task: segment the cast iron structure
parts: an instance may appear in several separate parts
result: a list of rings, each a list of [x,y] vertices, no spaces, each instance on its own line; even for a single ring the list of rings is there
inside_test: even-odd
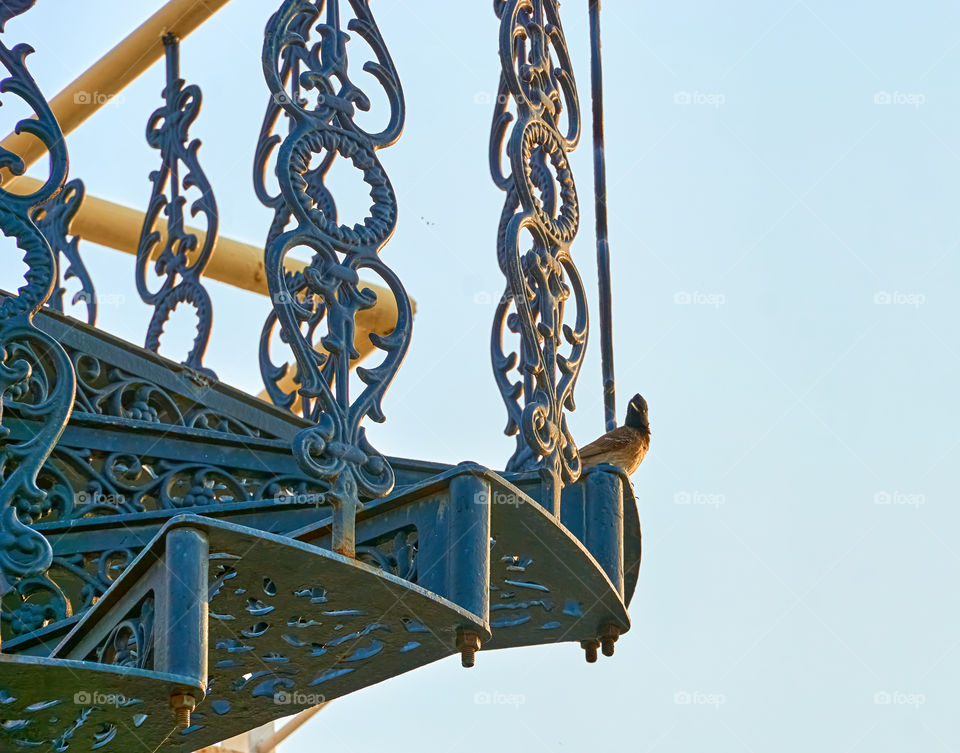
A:
[[[378,58],[364,67],[375,74],[390,102],[390,120],[383,132],[370,134],[354,122],[355,109],[369,110],[370,98],[350,80],[347,65],[348,35],[340,17],[339,0],[325,4],[302,0],[287,2],[268,24],[262,65],[271,97],[257,151],[255,179],[261,199],[276,212],[264,251],[267,277],[274,310],[265,327],[261,345],[261,369],[273,403],[289,408],[299,396],[303,415],[312,424],[295,437],[294,453],[301,470],[328,487],[323,499],[335,509],[333,550],[352,556],[355,546],[354,521],[360,502],[389,494],[396,482],[390,465],[368,442],[361,424],[366,417],[383,422],[381,400],[407,352],[413,323],[410,301],[399,279],[378,255],[396,228],[398,201],[375,150],[395,143],[403,130],[404,104],[399,78],[367,2],[351,0],[356,17],[347,26],[374,50]],[[350,361],[359,357],[354,347],[357,312],[375,305],[376,294],[360,284],[359,270],[371,272],[384,281],[396,299],[399,315],[393,334],[371,340],[387,356],[377,369],[356,369],[366,387],[355,398],[350,395]],[[367,217],[352,227],[338,222],[335,199],[322,181],[337,159],[348,161],[370,188],[372,202]],[[274,366],[268,350],[275,323],[296,357],[298,395],[283,393],[277,383],[286,368]],[[281,194],[270,198],[263,184],[267,161],[278,139],[272,132],[282,112],[290,126],[277,151],[276,172]],[[296,247],[309,247],[313,258],[304,273],[290,276],[283,263],[288,253]],[[309,38],[316,25],[317,40]]]
[[[3,637],[0,656],[0,749],[59,751],[194,750],[453,654],[470,667],[478,650],[579,641],[591,662],[630,627],[626,608],[637,584],[640,527],[629,479],[611,465],[583,469],[565,420],[587,345],[587,299],[570,251],[579,223],[578,199],[567,157],[581,134],[577,92],[555,0],[498,0],[502,73],[490,147],[494,180],[507,194],[496,243],[507,286],[493,326],[493,366],[518,445],[504,473],[467,462],[455,466],[383,456],[365,438],[364,420],[384,421],[380,403],[410,344],[413,310],[401,282],[380,257],[397,224],[398,201],[377,151],[398,141],[404,124],[404,101],[398,75],[367,0],[284,0],[267,24],[262,59],[270,99],[254,159],[254,191],[275,214],[263,250],[273,310],[261,334],[260,366],[272,405],[227,386],[202,364],[213,308],[200,278],[217,242],[217,209],[188,132],[201,107],[200,90],[179,78],[178,39],[168,38],[165,102],[148,120],[147,142],[161,153],[135,264],[137,289],[154,311],[144,348],[95,329],[96,293],[69,226],[84,193],[79,180],[67,181],[67,155],[60,127],[24,64],[30,47],[0,43],[0,61],[8,71],[0,93],[21,98],[36,114],[15,127],[33,134],[50,150],[50,175],[38,191],[22,197],[0,187],[0,229],[21,248],[28,271],[18,292],[0,294],[0,587]],[[378,303],[365,277],[380,278],[399,312],[391,334],[369,337],[382,358],[375,368],[356,367],[357,313]],[[390,117],[383,132],[369,133],[353,117],[372,102],[348,75],[347,50],[359,36],[375,57],[363,65],[385,92]],[[325,179],[337,159],[346,161],[370,187],[370,212],[355,226],[342,223]],[[158,355],[161,330],[178,303],[196,309],[199,331],[183,365]],[[283,389],[285,370],[270,354],[279,345],[293,351],[296,390]],[[86,322],[65,315],[65,281],[74,280]],[[184,209],[193,190],[192,213],[207,220],[203,239],[185,229]],[[311,262],[295,273],[286,262],[296,248],[307,248]],[[22,174],[22,158],[0,150],[0,168]],[[0,27],[31,4],[3,4]],[[146,285],[149,264],[164,281],[154,293]],[[605,362],[605,393],[612,396],[612,360]],[[363,386],[351,393],[352,371]],[[280,191],[266,188],[271,171]]]
[[[137,252],[136,285],[141,298],[154,308],[145,343],[147,349],[158,352],[164,325],[178,304],[188,303],[195,309],[198,319],[197,335],[184,364],[212,379],[217,375],[200,365],[209,341],[212,320],[212,302],[200,279],[216,242],[219,221],[217,208],[212,189],[198,161],[199,139],[188,142],[189,129],[199,113],[202,103],[201,91],[197,85],[185,86],[179,71],[179,40],[169,35],[163,39],[166,50],[166,85],[164,91],[165,104],[151,115],[147,127],[147,142],[161,153],[162,166],[149,176],[153,186]],[[185,191],[194,188],[200,193],[189,210],[194,218],[200,213],[206,220],[206,231],[199,251],[197,236],[184,230]],[[166,278],[156,292],[149,289],[146,269],[155,257],[155,273]],[[156,226],[162,212],[167,218],[166,240]],[[181,178],[181,166],[186,170]]]
[[[555,0],[505,0],[494,4],[500,20],[500,57],[502,68],[491,136],[490,159],[494,182],[507,193],[498,235],[498,261],[508,283],[495,315],[492,351],[495,374],[508,411],[507,435],[517,435],[517,448],[507,467],[513,471],[539,470],[548,491],[552,511],[559,515],[561,487],[578,479],[581,469],[577,449],[567,425],[565,411],[574,410],[574,390],[586,351],[588,329],[586,295],[569,248],[580,226],[578,197],[567,154],[576,147],[580,136],[580,111],[574,76]],[[504,329],[520,335],[519,351],[507,353],[503,345]],[[503,174],[501,155],[505,142],[510,173]],[[564,320],[570,303],[576,308],[573,326]],[[516,124],[509,130],[512,117],[508,110],[511,101],[517,108]],[[567,130],[561,132],[560,119],[566,108]],[[525,243],[531,244],[527,252],[520,249]]]

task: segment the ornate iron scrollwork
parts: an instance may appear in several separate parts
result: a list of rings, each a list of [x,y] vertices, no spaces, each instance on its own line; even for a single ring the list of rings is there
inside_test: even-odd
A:
[[[397,275],[379,259],[379,252],[393,234],[397,219],[397,201],[388,177],[377,156],[377,150],[395,143],[403,129],[404,107],[399,78],[366,0],[349,0],[355,17],[346,26],[368,44],[377,59],[363,65],[384,90],[390,105],[390,120],[382,132],[370,133],[354,121],[355,110],[369,111],[370,99],[349,77],[346,47],[350,37],[341,24],[339,0],[286,0],[267,24],[262,64],[271,96],[255,162],[255,182],[260,200],[275,211],[265,251],[266,273],[274,309],[267,321],[261,343],[261,370],[269,393],[276,404],[291,407],[299,395],[304,416],[314,423],[295,438],[293,451],[303,471],[331,486],[326,499],[335,509],[333,549],[349,555],[354,553],[354,518],[361,501],[387,495],[394,485],[394,473],[384,457],[368,442],[361,424],[365,417],[382,422],[381,400],[407,352],[412,324],[410,301]],[[354,346],[357,312],[375,306],[377,296],[359,281],[362,268],[380,277],[396,299],[399,314],[395,328],[389,336],[370,335],[373,345],[385,353],[382,363],[373,369],[356,368],[356,374],[365,386],[356,398],[350,392],[350,363],[359,356]],[[365,219],[352,227],[339,223],[333,195],[323,183],[331,167],[340,158],[357,170],[369,187],[372,204]],[[274,365],[269,352],[271,338],[278,323],[282,340],[292,349],[296,360],[299,390],[285,394],[278,383],[286,367]],[[295,248],[306,248],[313,258],[302,274],[289,274],[284,261]],[[266,170],[277,145],[275,170],[281,192],[273,197],[266,188]],[[284,138],[272,134],[281,113],[287,115],[289,130]],[[320,39],[310,42],[310,31],[315,27]]]
[[[97,647],[88,660],[108,665],[130,667],[141,669],[153,669],[154,627],[156,605],[154,593],[150,592],[142,599],[138,605],[132,608],[124,620],[117,624],[104,641]]]
[[[96,325],[97,305],[94,283],[79,253],[79,236],[68,237],[70,224],[82,204],[85,191],[83,182],[77,178],[68,182],[59,193],[32,211],[32,218],[52,248],[55,258],[55,287],[47,305],[60,313],[64,312],[65,281],[74,277],[80,284],[80,290],[72,296],[71,304],[84,303],[86,307],[88,325]],[[67,267],[61,267],[64,260]]]
[[[15,442],[5,426],[0,428],[0,595],[16,589],[25,600],[30,599],[41,613],[38,620],[63,609],[62,595],[44,574],[52,562],[52,549],[45,537],[27,525],[37,520],[48,506],[47,493],[37,485],[37,475],[58,440],[68,420],[74,399],[75,377],[71,361],[61,346],[33,324],[33,317],[54,292],[56,263],[51,248],[30,217],[33,208],[51,198],[64,182],[67,171],[67,155],[62,132],[48,104],[25,66],[25,59],[34,49],[23,43],[10,49],[0,40],[0,62],[10,74],[0,84],[0,92],[15,94],[36,114],[18,122],[14,131],[32,134],[50,154],[50,176],[36,192],[21,196],[0,188],[0,232],[15,239],[27,267],[25,282],[15,295],[0,301],[0,421],[6,407],[33,426],[28,439]],[[18,176],[26,170],[22,158],[0,147],[0,167]],[[10,18],[29,9],[34,2],[6,3],[0,10],[0,33]],[[49,598],[43,606],[38,604],[40,591]]]
[[[152,114],[147,124],[147,142],[161,152],[162,167],[150,175],[153,188],[138,247],[136,270],[136,284],[141,298],[156,309],[149,324],[145,345],[147,349],[157,352],[163,328],[178,304],[187,303],[195,308],[198,319],[197,334],[184,364],[216,380],[215,374],[201,365],[209,341],[212,318],[212,303],[200,280],[215,245],[218,233],[218,212],[212,189],[198,161],[199,138],[188,142],[190,127],[200,112],[203,99],[198,85],[185,85],[179,74],[179,40],[169,35],[165,39],[167,66],[167,82],[164,91],[165,104]],[[201,192],[190,208],[191,216],[204,215],[206,226],[202,246],[195,234],[187,232],[184,223],[184,207],[188,199],[182,194],[192,188]],[[154,257],[156,275],[167,277],[159,289],[151,293],[147,280],[147,267]],[[157,226],[161,211],[167,216],[166,240]],[[162,241],[163,247],[158,255],[156,251]],[[186,170],[181,179],[181,164]]]
[[[575,148],[580,135],[580,113],[576,86],[555,0],[497,0],[494,6],[500,20],[500,56],[502,68],[490,142],[491,171],[495,184],[508,194],[498,231],[498,263],[507,280],[505,293],[496,309],[491,348],[495,377],[508,411],[507,435],[517,435],[517,447],[508,465],[508,471],[538,471],[552,492],[555,514],[558,510],[561,486],[578,479],[581,468],[578,451],[566,423],[565,411],[574,410],[574,389],[586,350],[588,319],[585,291],[569,250],[578,229],[580,207],[567,153]],[[519,352],[508,352],[504,345],[505,330],[520,336]],[[570,297],[576,310],[573,327],[563,321]],[[500,157],[505,150],[510,166],[510,174],[503,174]],[[516,123],[508,134],[511,102],[515,103]],[[530,250],[521,250],[523,236],[529,237]],[[564,133],[559,122],[565,109],[567,121]]]

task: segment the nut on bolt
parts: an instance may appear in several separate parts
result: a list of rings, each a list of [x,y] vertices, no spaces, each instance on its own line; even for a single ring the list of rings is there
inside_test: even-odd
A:
[[[182,730],[191,726],[191,714],[196,706],[196,697],[187,692],[177,692],[171,695],[170,701],[170,705],[175,715],[178,728]]]
[[[474,666],[475,662],[475,654],[480,649],[481,645],[480,637],[476,632],[467,630],[459,630],[457,634],[457,641],[456,645],[461,654],[461,660],[463,668],[470,668]]]
[[[595,639],[589,640],[582,640],[580,644],[585,653],[585,656],[587,663],[595,663],[598,658],[598,650],[600,646],[600,641]]]
[[[602,652],[604,656],[610,657],[614,655],[614,645],[620,636],[621,632],[620,628],[616,625],[608,623],[601,628],[599,639],[602,647]]]

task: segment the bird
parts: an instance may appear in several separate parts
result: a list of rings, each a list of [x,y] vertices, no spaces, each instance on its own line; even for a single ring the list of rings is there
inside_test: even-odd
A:
[[[649,448],[651,434],[648,416],[648,408],[646,400],[638,393],[631,400],[628,406],[626,417],[623,425],[612,430],[580,449],[580,456],[583,466],[591,466],[603,463],[608,463],[620,467],[630,476],[635,472],[643,460]]]

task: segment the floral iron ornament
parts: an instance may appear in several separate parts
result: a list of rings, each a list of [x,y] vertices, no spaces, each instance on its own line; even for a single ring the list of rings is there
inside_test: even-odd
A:
[[[552,492],[553,512],[558,514],[561,486],[578,479],[581,468],[578,452],[566,423],[566,411],[575,409],[574,390],[586,351],[588,320],[585,290],[569,251],[579,225],[578,198],[567,155],[579,141],[580,115],[576,86],[555,0],[496,0],[495,9],[501,22],[500,39],[501,76],[491,135],[490,157],[493,180],[507,195],[498,233],[498,262],[508,284],[495,313],[492,342],[494,374],[508,411],[507,435],[516,435],[517,445],[507,469],[513,471],[538,471]],[[519,337],[519,353],[504,350],[505,329]],[[518,119],[507,137],[513,115],[507,111],[511,101],[515,103]],[[574,325],[565,323],[566,307],[575,306]],[[503,174],[500,155],[506,151],[511,173]],[[566,133],[561,131],[560,118],[566,108]],[[525,237],[531,248],[521,250]]]
[[[404,108],[399,78],[366,0],[348,0],[354,16],[346,28],[361,37],[377,57],[364,65],[386,94],[390,109],[388,125],[379,133],[370,133],[354,122],[355,111],[371,109],[369,97],[349,78],[346,47],[350,37],[341,24],[341,0],[286,0],[267,24],[263,54],[264,73],[271,97],[255,160],[255,182],[260,199],[275,212],[265,251],[266,274],[274,309],[267,321],[261,343],[261,371],[273,402],[291,408],[299,396],[303,415],[314,424],[294,437],[294,455],[304,472],[330,486],[324,500],[334,508],[333,550],[353,557],[355,550],[355,516],[361,502],[387,495],[394,486],[394,470],[366,438],[362,419],[384,420],[380,402],[407,352],[412,325],[410,301],[398,277],[378,256],[394,232],[397,219],[397,200],[375,150],[395,143],[403,130]],[[375,306],[376,294],[360,282],[359,270],[369,270],[386,284],[397,302],[398,321],[389,336],[369,335],[374,346],[385,354],[377,367],[355,369],[363,387],[359,395],[351,396],[350,364],[360,356],[355,348],[357,312]],[[323,181],[338,158],[356,169],[369,187],[372,204],[365,219],[351,227],[339,222],[334,198]],[[278,383],[286,369],[275,365],[268,354],[275,327],[296,358],[298,391],[285,394]],[[284,267],[288,254],[295,248],[306,248],[313,258],[303,273],[291,274]],[[279,143],[274,162],[280,194],[272,197],[266,189],[265,174],[274,149]],[[286,115],[289,127],[285,138],[272,134],[281,113]],[[319,39],[310,40],[314,29]]]
[[[83,182],[77,178],[67,183],[61,191],[32,211],[32,218],[52,248],[56,263],[54,292],[47,303],[52,309],[64,313],[65,281],[74,278],[80,283],[80,290],[74,294],[70,302],[74,304],[85,303],[88,324],[95,325],[97,313],[97,301],[93,281],[79,253],[79,236],[68,237],[70,224],[82,204],[85,191]],[[66,262],[65,270],[61,265]]]
[[[71,361],[58,342],[35,327],[33,317],[51,295],[55,285],[56,261],[49,245],[31,218],[31,209],[51,199],[64,182],[67,171],[67,155],[62,132],[48,104],[25,66],[25,59],[34,49],[22,43],[10,49],[0,40],[0,62],[10,75],[0,83],[0,93],[16,95],[36,114],[18,122],[14,131],[29,133],[42,143],[50,155],[50,175],[40,188],[30,195],[18,195],[0,188],[0,232],[15,239],[26,265],[25,284],[13,295],[0,299],[0,423],[0,577],[0,595],[16,590],[25,598],[44,590],[54,597],[44,605],[37,597],[38,620],[42,623],[46,611],[63,608],[63,597],[45,574],[52,561],[52,548],[43,535],[29,528],[48,507],[47,493],[37,486],[37,475],[61,435],[69,417],[75,393],[75,376]],[[17,176],[26,172],[22,158],[0,147],[0,166]],[[0,33],[9,19],[31,8],[33,2],[5,3],[0,10]],[[23,428],[13,432],[11,414]]]
[[[199,139],[188,142],[190,127],[198,115],[202,105],[201,91],[197,85],[185,85],[179,74],[179,40],[169,35],[163,39],[166,48],[167,80],[164,91],[165,103],[152,114],[147,124],[147,142],[161,153],[162,167],[149,175],[153,188],[138,247],[136,269],[136,284],[141,298],[155,309],[149,325],[145,345],[147,349],[158,352],[164,326],[177,306],[185,302],[194,307],[198,318],[197,334],[184,364],[214,380],[216,374],[202,366],[202,358],[208,345],[212,320],[212,303],[200,279],[215,246],[218,232],[218,212],[212,189],[198,161]],[[202,244],[184,225],[185,192],[192,188],[201,193],[191,206],[191,216],[203,215],[207,224]],[[155,257],[155,273],[166,278],[156,292],[150,290],[147,280],[147,267]],[[167,216],[167,231],[165,240],[158,226],[161,213]],[[181,179],[181,165],[186,170]]]

